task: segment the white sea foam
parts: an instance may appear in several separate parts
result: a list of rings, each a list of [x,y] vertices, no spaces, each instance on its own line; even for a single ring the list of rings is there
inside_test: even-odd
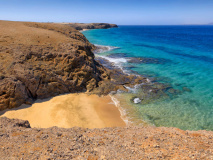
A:
[[[147,82],[150,83],[151,83],[150,79],[146,78]]]
[[[129,94],[130,93],[136,93],[136,88],[135,87],[133,88],[129,87],[124,85],[125,88],[128,89]]]
[[[138,89],[139,89],[142,84],[143,86],[143,83],[139,84],[134,85],[134,87],[129,87],[124,85],[125,88],[129,90],[127,91],[130,93],[136,93]]]
[[[100,57],[107,60],[112,63],[112,65],[116,67],[121,69],[123,72],[128,74],[126,70],[123,69],[124,62],[125,63],[128,61],[124,58],[112,58],[105,56],[100,55],[96,55],[96,57]]]
[[[128,127],[131,123],[132,125],[132,122],[128,120],[126,111],[120,106],[120,101],[119,101],[111,94],[108,95],[112,98],[111,99],[116,107],[117,107],[121,115],[121,118],[126,124]]]
[[[111,62],[115,64],[125,63],[128,61],[124,58],[109,58],[111,57],[96,55],[99,57],[106,59]]]
[[[94,44],[98,49],[93,52],[98,53],[102,53],[108,51],[115,50],[113,49],[118,49],[121,47],[111,46],[106,46],[102,45]]]
[[[129,75],[130,75],[128,70],[124,70],[123,65],[124,67],[124,63],[127,63],[128,59],[124,58],[112,58],[98,54],[101,53],[109,51],[116,49],[119,49],[120,47],[113,46],[109,46],[99,45],[95,44],[95,45],[97,48],[94,52],[96,56],[96,57],[100,57],[107,60],[113,64],[114,66],[119,68],[125,73]]]

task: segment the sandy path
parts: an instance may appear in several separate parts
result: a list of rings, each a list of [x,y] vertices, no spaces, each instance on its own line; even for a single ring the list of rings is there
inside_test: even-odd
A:
[[[31,127],[49,128],[48,127],[56,126],[66,128],[74,127],[75,126],[87,128],[99,128],[121,126],[125,126],[124,121],[120,117],[120,113],[116,106],[114,105],[109,96],[101,97],[96,96],[98,95],[89,95],[81,93],[82,94],[68,94],[54,97],[49,100],[37,100],[32,106],[26,105],[22,105],[21,107],[11,110],[4,111],[0,112],[1,117],[5,116],[9,118],[16,118],[30,121]]]

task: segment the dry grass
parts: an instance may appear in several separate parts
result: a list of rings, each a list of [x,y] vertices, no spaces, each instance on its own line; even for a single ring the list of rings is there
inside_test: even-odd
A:
[[[69,33],[73,32],[77,32],[76,30],[71,27],[64,25],[60,24],[48,23],[44,23],[26,22],[22,22],[4,21],[0,21],[0,45],[5,46],[13,44],[26,45],[46,45],[50,44],[53,46],[57,46],[59,42],[60,43],[68,42],[71,40],[70,37],[66,36],[65,33],[69,34]]]

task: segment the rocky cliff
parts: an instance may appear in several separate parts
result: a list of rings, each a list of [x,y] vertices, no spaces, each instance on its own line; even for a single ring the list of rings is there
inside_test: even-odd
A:
[[[28,121],[23,121],[14,119],[0,118],[0,159],[53,159],[86,159],[90,160],[99,159],[209,159],[213,159],[213,131],[183,131],[179,129],[162,127],[158,128],[154,127],[140,127],[118,128],[90,129],[86,129],[75,127],[76,128],[64,129],[55,127],[46,129],[34,128],[30,128],[30,125]]]
[[[105,68],[94,60],[94,54],[92,53],[93,45],[89,43],[87,39],[78,31],[68,25],[45,23],[10,22],[6,21],[0,21],[0,98],[0,110],[7,108],[11,108],[19,106],[24,103],[31,103],[38,98],[45,98],[64,93],[73,92],[90,91],[97,87],[99,82],[105,79],[109,79],[109,75]]]
[[[87,40],[84,35],[72,27],[72,25],[49,23],[19,22],[5,21],[0,21],[0,110],[17,107],[23,104],[31,104],[34,100],[46,98],[64,93],[68,93],[92,91],[97,94],[108,94],[110,91],[119,89],[127,90],[122,86],[128,84],[132,85],[136,83],[140,83],[146,79],[146,78],[123,74],[122,71],[108,69],[102,66],[99,62],[95,61],[93,51],[96,47]],[[98,23],[100,24],[78,24],[78,25],[94,28],[105,28],[114,27],[117,25]]]

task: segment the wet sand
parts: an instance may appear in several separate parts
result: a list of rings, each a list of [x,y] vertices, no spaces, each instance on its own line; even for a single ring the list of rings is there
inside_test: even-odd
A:
[[[32,105],[23,105],[18,108],[12,110],[0,111],[0,117],[16,118],[29,121],[32,128],[33,127],[46,128],[55,126],[65,128],[69,128],[77,126],[87,128],[93,128],[116,127],[122,127],[127,126],[122,119],[120,113],[118,109],[114,104],[109,96],[100,97],[96,95],[90,95],[83,93],[78,94],[69,94],[57,96],[50,99],[42,100],[38,100]]]

